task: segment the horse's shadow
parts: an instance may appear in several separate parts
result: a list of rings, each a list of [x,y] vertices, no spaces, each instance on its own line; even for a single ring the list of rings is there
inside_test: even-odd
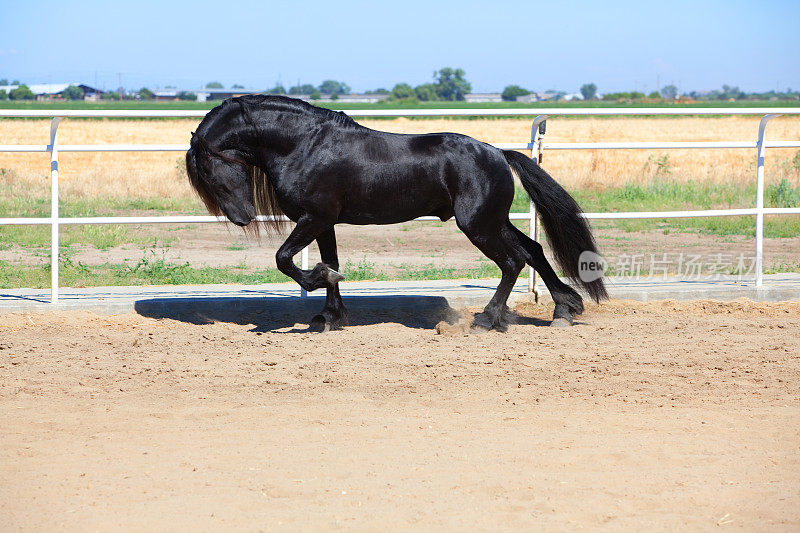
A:
[[[225,297],[220,298],[159,298],[140,300],[135,303],[135,311],[142,316],[161,319],[165,318],[198,325],[222,322],[253,326],[252,332],[264,332],[280,330],[288,333],[309,332],[307,324],[312,317],[320,311],[325,299],[316,297],[304,298],[270,297],[259,298],[247,297]],[[349,311],[351,326],[391,323],[398,323],[409,328],[434,329],[442,320],[452,325],[462,319],[472,320],[471,314],[457,310],[450,306],[446,298],[439,296],[358,296],[344,299]],[[515,318],[514,323],[544,326],[550,323],[539,319],[519,316]]]
[[[221,298],[158,298],[136,301],[134,310],[140,315],[152,318],[166,318],[199,325],[223,322],[254,326],[252,332],[282,331],[292,333],[309,331],[307,324],[313,316],[320,312],[324,304],[324,298],[250,297],[225,297]],[[432,329],[441,321],[456,323],[462,315],[450,306],[446,298],[434,296],[361,296],[346,298],[345,303],[349,310],[351,326],[387,323],[397,323],[413,328]]]

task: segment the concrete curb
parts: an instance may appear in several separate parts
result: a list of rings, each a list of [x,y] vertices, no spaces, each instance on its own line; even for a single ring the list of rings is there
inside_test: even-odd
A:
[[[66,288],[62,289],[59,304],[54,306],[49,303],[49,289],[11,289],[0,291],[0,314],[12,312],[45,312],[57,310],[88,310],[102,314],[119,314],[133,311],[145,314],[165,313],[179,309],[185,312],[223,307],[229,311],[273,308],[318,311],[325,293],[314,292],[305,299],[299,298],[299,289],[294,283],[258,285],[226,285]],[[699,280],[670,278],[644,279],[608,278],[610,297],[642,301],[711,299],[725,301],[741,298],[767,302],[784,301],[800,301],[800,273],[765,275],[763,287],[757,288],[752,281],[742,281],[735,277]],[[454,308],[486,305],[500,280],[483,279],[479,280],[448,280],[385,282],[345,282],[340,286],[348,307],[368,309],[402,308],[417,309],[447,305]],[[532,300],[525,280],[519,280],[509,300],[511,304]],[[542,285],[544,302],[550,299]]]

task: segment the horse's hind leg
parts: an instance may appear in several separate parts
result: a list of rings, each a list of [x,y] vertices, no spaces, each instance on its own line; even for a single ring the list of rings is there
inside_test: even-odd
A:
[[[580,315],[584,309],[582,299],[576,291],[561,281],[546,258],[541,245],[530,238],[508,221],[504,229],[509,239],[516,243],[519,248],[526,252],[526,262],[535,268],[548,288],[555,305],[552,325],[556,327],[571,325],[576,315]]]
[[[465,233],[472,243],[482,251],[486,256],[497,264],[502,273],[501,280],[493,297],[484,309],[485,317],[476,317],[474,327],[504,331],[508,328],[505,315],[507,310],[506,303],[520,273],[525,264],[525,260],[521,253],[514,247],[508,244],[501,233],[502,224],[492,224],[485,220],[473,220],[466,222],[458,222],[459,228]]]
[[[327,286],[326,303],[321,313],[313,317],[310,325],[312,330],[319,331],[327,331],[331,329],[338,329],[349,324],[349,315],[343,303],[339,290],[338,281],[331,286]],[[337,272],[339,268],[335,231],[332,226],[317,237],[317,242],[323,264]]]

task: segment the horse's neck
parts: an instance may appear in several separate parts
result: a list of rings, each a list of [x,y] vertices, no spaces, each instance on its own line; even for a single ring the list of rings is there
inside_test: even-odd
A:
[[[262,110],[257,112],[252,112],[252,127],[254,147],[259,154],[264,163],[272,165],[291,154],[304,139],[308,137],[310,129],[315,128],[317,122],[314,118],[283,111],[277,111]]]
[[[258,165],[264,163],[263,159],[270,160],[293,148],[295,133],[279,126],[281,120],[277,117],[268,117],[261,113],[253,113],[251,117],[243,121],[238,118],[230,116],[226,117],[233,124],[217,128],[218,136],[212,140],[213,145],[220,151],[233,150],[247,156],[248,163]]]

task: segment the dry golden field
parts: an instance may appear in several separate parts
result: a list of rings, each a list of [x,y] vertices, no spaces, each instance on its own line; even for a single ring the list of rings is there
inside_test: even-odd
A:
[[[755,178],[755,150],[715,150],[595,151],[546,152],[544,166],[565,186],[599,189],[634,182],[646,182],[655,178],[740,183],[751,183]],[[100,197],[184,197],[192,194],[181,169],[181,153],[63,153],[60,157],[61,198]],[[558,118],[549,120],[546,140],[553,142],[692,140],[755,140],[758,123],[757,117],[677,117],[669,118]],[[60,142],[67,144],[110,143],[186,143],[199,120],[65,120],[60,129]],[[487,142],[523,142],[529,139],[531,121],[527,119],[452,120],[448,119],[413,120],[399,118],[391,120],[361,120],[362,124],[372,128],[401,133],[448,131],[466,134]],[[48,154],[0,154],[0,184],[13,185],[14,193],[46,197],[48,188]],[[49,120],[0,120],[0,144],[46,144],[48,135]],[[786,176],[794,185],[799,182],[798,172],[789,170],[789,161],[799,152],[795,149],[769,149],[767,157],[767,183],[776,183]],[[768,138],[785,140],[800,139],[800,118],[778,118],[768,125]],[[655,160],[668,156],[660,165]]]

